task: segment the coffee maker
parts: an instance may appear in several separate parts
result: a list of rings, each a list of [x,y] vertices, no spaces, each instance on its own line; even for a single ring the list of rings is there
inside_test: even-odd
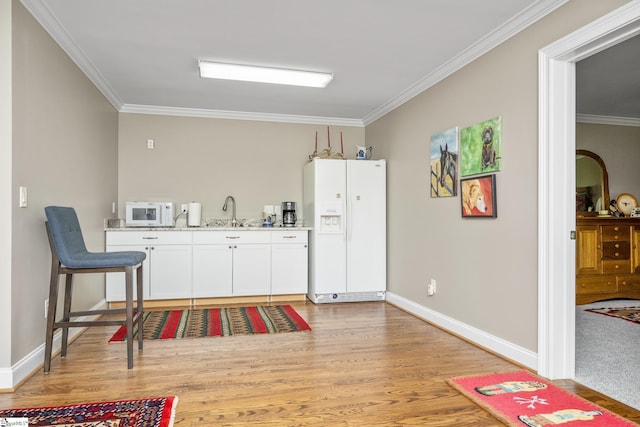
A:
[[[297,219],[296,214],[296,202],[282,202],[281,206],[282,212],[282,222],[284,227],[295,227]]]

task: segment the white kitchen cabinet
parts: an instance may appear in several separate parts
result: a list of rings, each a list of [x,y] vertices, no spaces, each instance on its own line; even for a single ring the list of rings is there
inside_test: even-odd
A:
[[[106,273],[106,300],[110,302],[113,301],[125,301],[125,273],[121,272],[116,273]],[[106,252],[125,251],[137,251],[144,252],[148,255],[142,263],[143,271],[143,299],[149,299],[149,250],[143,245],[106,245]],[[133,288],[134,296],[134,300],[137,296],[136,275],[133,276],[134,284]]]
[[[279,230],[272,233],[272,243],[271,286],[271,294],[275,295],[292,294],[306,294],[308,290],[308,231],[289,231]]]
[[[143,251],[148,255],[143,264],[143,298],[152,300],[163,299],[179,299],[191,297],[192,270],[192,233],[180,231],[116,231],[107,233],[106,240],[106,251]],[[123,301],[125,297],[124,273],[108,273],[106,281],[106,301]]]
[[[149,300],[207,298],[221,297],[306,294],[308,285],[307,230],[275,229],[231,230],[227,229],[137,230],[109,230],[106,234],[107,251],[143,251],[148,255],[143,264],[143,298]],[[124,273],[107,273],[107,301],[125,301]]]
[[[228,244],[194,244],[193,249],[193,277],[192,296],[195,298],[218,297],[225,297],[232,296],[233,288],[233,252],[232,247]]]
[[[235,231],[223,230],[221,231],[200,231],[194,233],[193,242],[194,247],[193,280],[193,297],[268,295],[270,291],[271,277],[271,233],[267,231]]]

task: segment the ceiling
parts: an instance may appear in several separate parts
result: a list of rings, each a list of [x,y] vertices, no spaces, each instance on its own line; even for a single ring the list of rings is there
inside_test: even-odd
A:
[[[299,0],[63,0],[21,0],[24,5],[119,111],[362,126],[382,116],[563,4],[567,0],[325,0],[318,2]],[[197,59],[328,72],[334,73],[334,80],[324,89],[204,79],[199,78]],[[592,82],[595,75],[610,74],[610,68],[593,61],[593,65],[585,66],[585,81]],[[584,101],[601,108],[586,110],[598,115],[604,106],[619,107],[619,103],[592,102],[599,97],[590,92]],[[631,100],[630,105],[640,118],[639,105]],[[603,86],[590,83],[588,87],[594,90]]]
[[[640,35],[627,40],[581,61],[576,64],[576,108],[579,115],[616,118],[633,118],[640,119],[640,64]]]

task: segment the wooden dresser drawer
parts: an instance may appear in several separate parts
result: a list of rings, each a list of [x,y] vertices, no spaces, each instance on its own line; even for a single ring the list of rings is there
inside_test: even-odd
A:
[[[602,259],[629,259],[630,255],[630,243],[627,241],[617,241],[613,242],[602,242]]]
[[[620,225],[605,225],[601,227],[602,237],[602,242],[619,241],[630,241],[630,226]]]
[[[617,278],[618,292],[640,291],[640,277],[636,276],[618,276]]]
[[[629,259],[625,260],[603,260],[602,264],[602,268],[603,274],[627,274],[631,272],[631,263]]]
[[[617,288],[616,280],[616,276],[600,276],[596,277],[576,277],[576,293],[579,294],[597,293],[608,292],[615,292]]]

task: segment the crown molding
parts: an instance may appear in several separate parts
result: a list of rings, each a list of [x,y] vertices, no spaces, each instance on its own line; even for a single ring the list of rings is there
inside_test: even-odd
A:
[[[535,3],[527,9],[466,49],[458,55],[444,64],[432,73],[426,76],[408,88],[398,95],[379,107],[363,118],[365,126],[371,123],[392,111],[441,81],[512,37],[569,1],[570,0],[542,0]]]
[[[36,20],[49,34],[70,58],[96,87],[117,110],[122,104],[120,99],[104,77],[93,64],[84,53],[69,34],[51,12],[42,0],[20,0],[23,5],[31,14]]]
[[[129,104],[125,104],[118,110],[123,113],[129,113],[159,115],[178,116],[209,118],[276,122],[341,126],[356,127],[364,127],[364,123],[359,119],[344,119],[332,117],[325,117],[293,115],[247,112],[240,112],[221,110],[198,109],[186,108],[165,107],[141,105]]]
[[[428,75],[423,78],[361,119],[348,119],[290,115],[197,109],[147,106],[123,104],[120,98],[52,13],[42,0],[20,0],[24,6],[78,66],[88,78],[118,111],[146,114],[171,115],[280,122],[353,126],[363,127],[382,117],[444,79],[510,38],[569,1],[570,0],[539,0],[518,15],[501,26]]]
[[[580,123],[597,124],[608,125],[629,126],[640,127],[640,118],[621,117],[609,116],[592,115],[584,114],[576,114],[576,121]]]

